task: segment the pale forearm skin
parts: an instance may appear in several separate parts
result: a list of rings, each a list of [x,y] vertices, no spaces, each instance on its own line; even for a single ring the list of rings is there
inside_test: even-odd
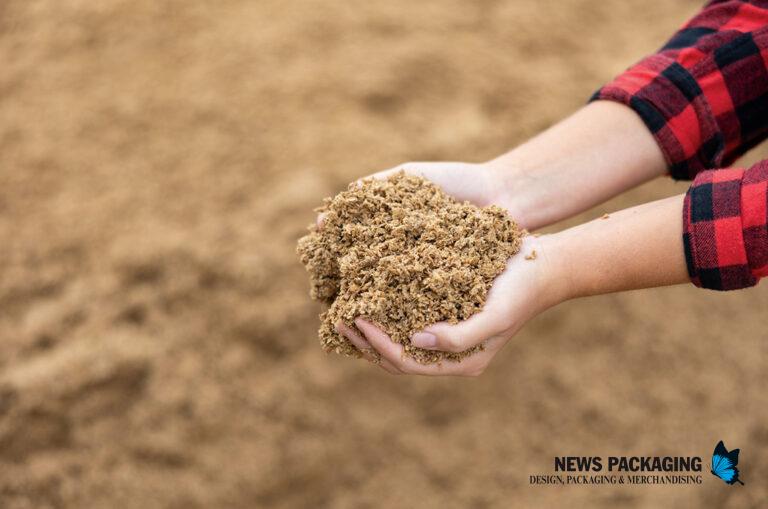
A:
[[[536,229],[575,215],[642,183],[664,174],[667,168],[663,155],[651,133],[636,113],[626,106],[614,102],[598,101],[590,104],[517,148],[487,163],[501,196],[496,201],[508,208],[511,214],[524,218],[526,228]]]
[[[684,195],[676,196],[626,209],[558,233],[541,237],[541,248],[553,277],[559,282],[563,300],[577,297],[684,283],[689,281],[685,260],[682,237],[682,207]]]

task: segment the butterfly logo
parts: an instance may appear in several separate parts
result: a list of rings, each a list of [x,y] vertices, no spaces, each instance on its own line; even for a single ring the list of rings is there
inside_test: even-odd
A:
[[[729,452],[725,447],[722,439],[716,446],[713,452],[711,467],[711,473],[715,476],[723,480],[727,484],[732,485],[737,482],[742,485],[745,485],[739,478],[739,471],[736,467],[738,462],[739,449],[734,449]]]

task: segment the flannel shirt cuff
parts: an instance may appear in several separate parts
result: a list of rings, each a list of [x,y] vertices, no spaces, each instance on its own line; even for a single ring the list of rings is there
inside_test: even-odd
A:
[[[715,290],[731,290],[755,286],[762,270],[752,270],[754,266],[766,261],[765,254],[757,251],[765,251],[766,232],[765,219],[765,182],[753,182],[754,178],[741,168],[704,171],[698,174],[685,197],[683,211],[683,239],[688,272],[693,283],[699,287]],[[762,211],[755,210],[755,192],[763,192]],[[751,225],[752,221],[761,224]]]
[[[639,115],[655,138],[665,157],[671,176],[676,179],[693,179],[700,171],[720,165],[724,149],[723,136],[705,95],[697,81],[686,68],[664,54],[655,54],[646,58],[597,91],[590,100],[610,100],[627,105]]]

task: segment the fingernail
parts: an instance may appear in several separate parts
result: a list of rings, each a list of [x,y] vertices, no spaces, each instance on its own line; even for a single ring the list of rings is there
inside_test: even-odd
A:
[[[437,342],[436,336],[430,333],[424,332],[420,332],[414,334],[411,338],[411,343],[415,346],[423,348],[430,348],[436,346]]]

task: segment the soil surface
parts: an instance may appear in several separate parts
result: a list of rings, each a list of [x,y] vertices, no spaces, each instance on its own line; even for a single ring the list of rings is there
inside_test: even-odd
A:
[[[764,313],[768,306],[768,285],[724,295],[684,286],[584,299],[559,306],[533,321],[504,349],[483,376],[475,380],[393,377],[367,364],[323,353],[317,344],[319,305],[309,299],[306,273],[293,252],[319,202],[363,175],[413,160],[488,160],[579,107],[600,84],[660,45],[700,4],[692,1],[412,1],[366,2],[267,0],[248,2],[4,0],[0,5],[0,429],[0,504],[3,508],[302,507],[555,507],[567,499],[569,507],[759,507],[768,497],[768,363]],[[728,487],[705,471],[702,486],[529,486],[529,475],[553,473],[555,455],[701,455],[705,461],[719,439],[741,451],[739,467],[746,486]],[[594,218],[621,207],[684,191],[687,185],[659,179],[576,219]]]

